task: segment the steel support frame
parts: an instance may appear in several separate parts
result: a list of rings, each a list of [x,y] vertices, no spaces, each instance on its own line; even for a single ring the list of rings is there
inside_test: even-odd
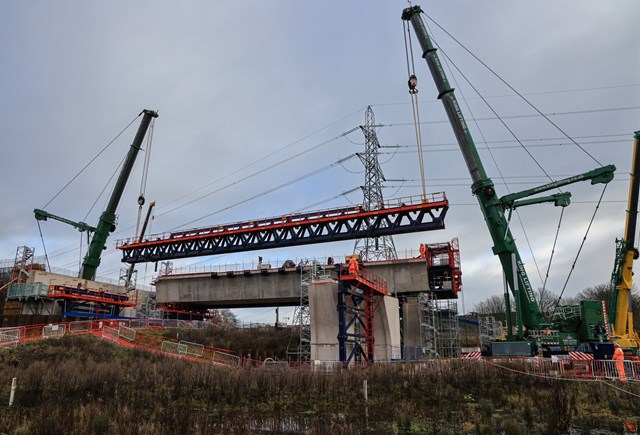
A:
[[[119,317],[121,312],[121,306],[106,304],[88,301],[81,301],[64,299],[63,310],[63,316],[75,317],[73,313],[83,313],[90,314],[98,318],[110,316],[113,317]]]
[[[339,345],[339,358],[346,368],[353,361],[360,363],[365,362],[370,363],[374,362],[374,347],[375,343],[374,330],[374,321],[375,299],[373,292],[362,290],[344,281],[338,281],[338,308],[339,331],[338,337]],[[349,343],[354,347],[348,352]],[[352,327],[353,331],[349,332]]]

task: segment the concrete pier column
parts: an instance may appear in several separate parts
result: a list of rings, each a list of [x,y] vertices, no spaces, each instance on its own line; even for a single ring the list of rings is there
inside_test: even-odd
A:
[[[374,335],[375,339],[374,354],[374,361],[388,361],[401,358],[401,345],[399,315],[399,303],[397,298],[390,296],[384,296],[376,308],[374,315]]]
[[[338,320],[337,301],[338,283],[332,279],[328,281],[317,281],[309,285],[309,308],[311,327],[311,359],[319,361],[339,361],[338,330]]]
[[[339,326],[337,306],[338,298],[338,283],[332,280],[315,282],[309,286],[309,306],[311,326],[311,359],[322,361],[339,361],[339,344],[338,340]],[[377,306],[374,315],[374,334],[375,340],[374,361],[387,361],[401,358],[400,339],[399,310],[398,300],[391,296],[385,296]],[[347,353],[352,351],[352,346],[348,346]]]
[[[420,358],[421,354],[421,340],[420,317],[420,306],[417,299],[412,298],[407,300],[403,304],[403,333],[405,360],[414,360]]]

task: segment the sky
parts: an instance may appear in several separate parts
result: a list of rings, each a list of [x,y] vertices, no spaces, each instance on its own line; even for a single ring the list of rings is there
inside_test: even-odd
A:
[[[384,193],[387,199],[421,194],[416,142],[407,83],[407,62],[401,17],[405,1],[284,1],[84,2],[68,0],[0,2],[0,133],[2,138],[0,232],[0,259],[12,259],[19,245],[33,246],[38,257],[45,253],[32,209],[45,207],[51,213],[95,225],[113,184],[108,183],[132,142],[142,109],[158,110],[151,143],[139,157],[118,210],[118,228],[109,241],[98,274],[117,280],[122,263],[114,241],[134,235],[145,153],[150,155],[145,197],[158,203],[149,233],[276,216],[297,211],[345,206],[362,202],[363,167],[355,157],[336,165],[337,161],[365,149],[361,132],[341,134],[364,123],[365,107],[371,106],[379,123],[380,161],[386,179]],[[634,130],[640,130],[640,37],[635,29],[640,6],[636,0],[535,2],[453,0],[421,3],[430,30],[473,135],[488,174],[495,182],[498,195],[519,191],[562,178],[614,163],[617,176],[607,187],[582,249],[581,244],[604,188],[583,183],[570,186],[573,203],[564,210],[550,268],[549,262],[562,210],[546,204],[522,208],[510,225],[533,285],[570,295],[610,279],[616,238],[623,236]],[[445,192],[450,203],[443,230],[394,237],[400,258],[423,244],[459,239],[463,277],[463,312],[488,296],[502,293],[502,272],[477,203],[470,190],[470,178],[432,80],[414,38],[412,60],[416,70],[427,191]],[[353,253],[353,241],[180,260],[173,266],[197,268],[254,263],[259,255],[274,264],[289,259],[339,257]],[[51,267],[76,271],[86,243],[74,228],[49,220],[40,224]],[[273,322],[275,309],[236,310],[242,321]],[[148,285],[154,277],[154,264],[139,267],[138,281]],[[65,189],[55,195],[133,120],[132,124]],[[280,310],[285,322],[292,309]],[[468,53],[480,58],[496,76]],[[541,117],[532,105],[557,125]],[[497,75],[525,98],[520,98]]]

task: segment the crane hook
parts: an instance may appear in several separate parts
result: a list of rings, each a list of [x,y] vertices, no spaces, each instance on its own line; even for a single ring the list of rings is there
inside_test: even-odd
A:
[[[418,91],[416,87],[417,85],[417,77],[415,74],[411,74],[408,81],[409,91],[410,94],[414,94],[418,93]]]

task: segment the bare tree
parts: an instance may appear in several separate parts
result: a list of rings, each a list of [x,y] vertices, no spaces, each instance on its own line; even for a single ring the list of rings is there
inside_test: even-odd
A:
[[[489,315],[504,314],[506,310],[505,301],[503,296],[499,295],[493,295],[480,302],[474,305],[473,311],[474,311],[482,315]]]
[[[607,282],[584,289],[575,296],[571,297],[562,298],[559,305],[575,305],[579,304],[581,300],[595,300],[604,301],[608,307],[611,303],[614,290],[611,283]],[[481,315],[491,315],[500,318],[505,315],[506,310],[504,296],[502,295],[492,295],[474,305],[473,310]],[[539,288],[536,292],[536,298],[542,313],[545,318],[550,319],[558,302],[558,295],[548,289]],[[634,284],[631,294],[631,304],[634,315],[634,329],[640,330],[640,295]],[[512,296],[510,299],[512,311],[515,311],[515,303]]]
[[[506,310],[504,296],[502,295],[493,295],[474,305],[473,310],[482,315],[491,315],[504,314]],[[544,316],[549,317],[553,312],[558,296],[553,292],[547,289],[539,288],[536,292],[536,299]],[[515,302],[512,296],[510,298],[511,310],[515,312]]]
[[[545,318],[549,319],[553,313],[553,312],[558,301],[558,295],[548,289],[539,288],[536,292],[536,298],[540,307],[541,312]]]
[[[224,328],[234,327],[238,325],[238,320],[235,314],[231,310],[227,309],[216,309],[213,314],[218,321],[218,325]]]

